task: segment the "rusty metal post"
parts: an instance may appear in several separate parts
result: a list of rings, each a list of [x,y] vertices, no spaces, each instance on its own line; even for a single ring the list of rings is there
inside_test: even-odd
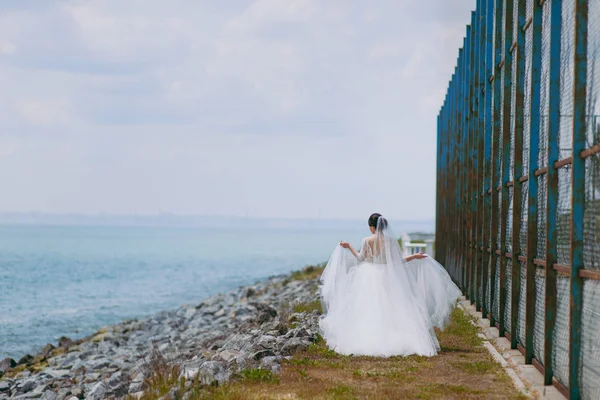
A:
[[[474,217],[473,213],[474,207],[474,201],[473,176],[474,164],[473,145],[474,141],[473,136],[476,118],[475,113],[475,90],[476,86],[475,82],[476,76],[476,37],[477,33],[476,20],[476,15],[474,11],[471,13],[470,46],[469,52],[470,56],[469,65],[470,69],[469,80],[469,115],[467,160],[468,164],[467,178],[468,200],[467,212],[468,218],[468,243],[467,266],[467,297],[472,304],[475,300],[474,293],[474,273],[473,262],[474,256],[473,252],[474,240]]]
[[[520,265],[518,249],[520,248],[520,242],[522,199],[522,184],[520,179],[522,172],[523,133],[524,119],[524,85],[525,65],[524,48],[525,36],[522,28],[526,22],[526,0],[514,0],[513,4],[517,6],[517,20],[512,23],[517,24],[516,31],[516,44],[513,48],[513,60],[516,64],[516,73],[513,77],[516,86],[516,90],[514,110],[515,120],[514,127],[515,147],[514,152],[513,179],[513,214],[512,271],[511,326],[511,348],[516,349],[517,345],[518,305],[519,305],[520,277]]]
[[[573,119],[572,169],[571,260],[570,305],[569,390],[571,399],[580,399],[581,337],[581,332],[583,293],[583,280],[579,272],[584,268],[584,215],[585,193],[585,161],[580,155],[585,148],[586,134],[587,63],[588,27],[588,0],[575,0],[574,55],[574,73],[573,88],[574,92]]]
[[[502,66],[500,61],[503,54],[502,43],[503,27],[502,23],[504,8],[504,2],[500,1],[496,4],[495,11],[494,30],[495,34],[493,72],[493,113],[492,150],[492,169],[490,186],[491,192],[491,250],[489,255],[491,264],[490,305],[490,325],[494,326],[496,321],[494,314],[494,309],[493,305],[496,297],[496,287],[495,283],[496,271],[496,262],[497,256],[496,249],[498,237],[498,228],[500,216],[497,211],[499,206],[496,188],[497,176],[501,176],[498,148],[500,141],[502,127],[501,112],[501,100],[503,95],[502,86]]]
[[[562,7],[561,0],[552,0],[550,6],[550,51],[549,58],[548,119],[547,164],[548,170],[547,174],[546,213],[546,258],[545,275],[546,279],[545,304],[545,321],[544,364],[544,385],[552,385],[553,369],[552,360],[553,354],[554,332],[556,317],[556,298],[557,294],[556,281],[556,272],[553,267],[557,262],[557,220],[556,211],[558,207],[558,171],[554,166],[559,159],[560,100],[561,72],[561,44],[562,22]]]
[[[478,77],[478,126],[476,134],[477,151],[476,149],[477,165],[476,179],[477,199],[477,256],[476,260],[477,274],[477,296],[476,309],[484,314],[483,303],[483,233],[485,224],[483,210],[483,172],[485,167],[484,162],[485,114],[485,101],[484,94],[486,74],[485,73],[485,46],[486,24],[486,5],[488,0],[481,0],[479,9],[480,31]]]
[[[504,12],[505,16],[504,36],[503,61],[504,74],[503,91],[504,100],[503,105],[502,136],[503,147],[502,162],[503,167],[501,185],[502,196],[501,203],[501,227],[500,268],[499,321],[498,327],[500,337],[504,336],[505,330],[506,279],[506,259],[505,255],[507,251],[506,244],[509,192],[508,184],[510,176],[510,137],[511,121],[512,99],[512,64],[513,60],[511,50],[510,51],[513,41],[513,0],[506,0]]]
[[[530,102],[529,108],[530,112],[530,141],[529,145],[528,188],[529,195],[527,237],[527,244],[526,315],[526,327],[525,360],[526,364],[531,364],[533,357],[533,340],[536,297],[535,278],[537,266],[533,263],[537,255],[538,203],[538,188],[539,184],[536,172],[539,167],[538,155],[540,148],[539,142],[540,132],[541,80],[542,15],[542,7],[538,1],[534,1],[532,23],[529,29],[533,29],[532,36],[532,51],[530,63],[531,73]]]
[[[492,105],[493,93],[493,86],[491,82],[494,69],[493,64],[494,45],[493,41],[494,17],[494,0],[487,0],[485,16],[485,57],[484,61],[485,65],[484,74],[485,106],[485,122],[483,138],[484,157],[482,169],[482,189],[481,193],[482,197],[482,222],[481,226],[482,232],[482,313],[484,318],[489,317],[490,311],[489,306],[491,302],[491,297],[488,301],[488,287],[490,256],[488,249],[490,234],[489,217],[491,209],[491,197],[489,191],[491,187],[491,176],[490,172],[493,167],[492,154],[492,142],[493,138],[492,125],[493,109]]]
[[[477,6],[475,14],[475,23],[476,29],[474,35],[474,49],[475,53],[474,66],[474,85],[473,89],[474,95],[474,103],[473,108],[474,120],[472,130],[471,156],[472,160],[471,180],[472,184],[471,196],[472,224],[472,253],[471,262],[472,284],[472,303],[476,304],[476,309],[480,311],[479,293],[478,288],[480,280],[479,275],[479,213],[479,187],[478,183],[479,159],[478,153],[479,145],[479,138],[481,130],[481,109],[480,104],[481,90],[480,86],[481,74],[481,52],[482,30],[481,12],[483,0],[477,0]]]

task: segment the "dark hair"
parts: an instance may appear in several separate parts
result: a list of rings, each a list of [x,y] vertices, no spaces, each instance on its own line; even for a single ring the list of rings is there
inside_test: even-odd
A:
[[[380,227],[382,230],[387,228],[387,220],[381,216],[382,215],[378,213],[374,213],[369,217],[368,221],[368,225],[377,229],[378,225],[378,221],[379,221],[381,217],[381,225]]]

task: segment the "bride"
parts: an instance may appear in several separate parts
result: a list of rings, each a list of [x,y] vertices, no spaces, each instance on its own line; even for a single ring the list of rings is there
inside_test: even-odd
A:
[[[363,239],[359,253],[349,243],[341,242],[334,251],[321,277],[320,294],[325,314],[320,321],[320,330],[330,349],[346,355],[392,356],[396,355],[405,356],[413,354],[428,356],[436,355],[440,348],[433,327],[443,329],[461,293],[443,267],[433,259],[421,253],[403,258],[401,249],[396,237],[388,226],[388,222],[378,213],[370,215],[368,223],[372,235]]]

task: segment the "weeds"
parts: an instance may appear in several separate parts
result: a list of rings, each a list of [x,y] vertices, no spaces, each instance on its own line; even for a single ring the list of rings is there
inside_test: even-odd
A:
[[[251,382],[276,383],[279,383],[279,377],[273,374],[270,370],[260,369],[247,369],[242,371],[240,375],[242,381]]]
[[[146,389],[142,397],[143,400],[155,400],[167,394],[174,388],[176,396],[181,396],[185,391],[185,378],[181,376],[181,368],[175,363],[169,362],[158,348],[157,344],[153,343],[149,354],[144,357],[142,368],[145,378]]]
[[[296,313],[300,313],[305,312],[310,314],[311,313],[316,310],[317,311],[321,314],[323,313],[322,306],[320,300],[315,300],[309,303],[302,303],[294,305],[293,310]]]

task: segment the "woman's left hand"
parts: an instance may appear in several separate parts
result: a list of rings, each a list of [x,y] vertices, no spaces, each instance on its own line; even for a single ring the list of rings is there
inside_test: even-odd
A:
[[[414,254],[414,259],[423,259],[428,257],[427,254],[421,253],[416,253],[418,254]]]
[[[345,242],[341,241],[340,243],[340,247],[341,246],[344,248],[348,249],[350,246],[351,245],[347,242]]]

